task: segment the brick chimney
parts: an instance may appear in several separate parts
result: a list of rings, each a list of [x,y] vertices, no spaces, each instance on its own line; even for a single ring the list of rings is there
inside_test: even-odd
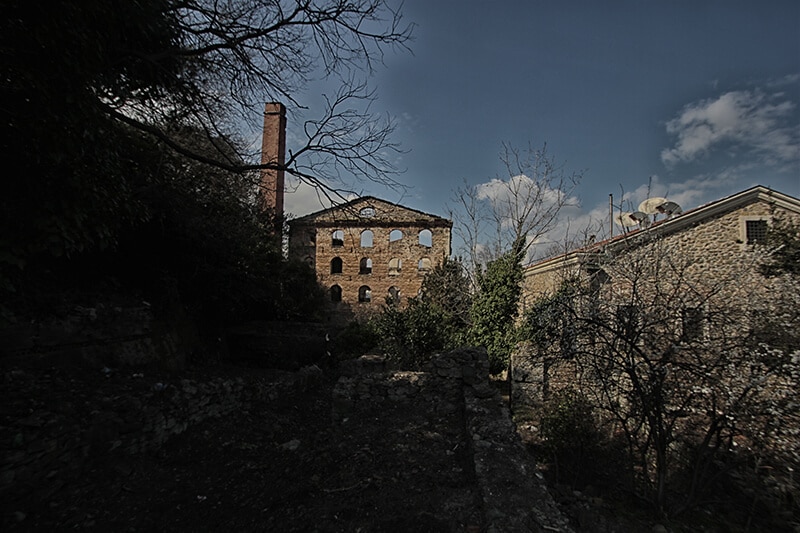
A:
[[[282,166],[285,162],[285,138],[286,116],[285,106],[280,103],[267,103],[265,106],[263,132],[261,165],[272,163]],[[264,209],[268,210],[280,218],[283,214],[284,204],[284,170],[264,169],[261,173],[261,192]]]

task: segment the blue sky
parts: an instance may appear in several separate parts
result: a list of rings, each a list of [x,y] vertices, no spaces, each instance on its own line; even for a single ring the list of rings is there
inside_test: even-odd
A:
[[[398,158],[398,166],[406,170],[397,179],[410,188],[404,194],[366,183],[362,192],[447,217],[453,189],[466,182],[474,187],[497,177],[508,179],[499,157],[503,141],[519,148],[547,143],[549,153],[569,171],[584,172],[575,194],[580,206],[568,214],[582,221],[607,213],[608,195],[623,190],[634,205],[648,196],[665,196],[688,209],[758,184],[800,197],[800,3],[794,0],[548,1],[405,0],[403,18],[416,24],[411,53],[390,53],[371,80],[379,96],[373,110],[393,115],[398,123],[395,138],[407,152]],[[302,190],[286,194],[287,211],[297,217],[321,208],[314,195]]]

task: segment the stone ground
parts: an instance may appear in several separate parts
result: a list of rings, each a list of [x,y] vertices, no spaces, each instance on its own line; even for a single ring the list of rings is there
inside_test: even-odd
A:
[[[412,373],[392,374],[397,382],[386,388],[379,378],[352,381],[350,391],[360,399],[343,406],[338,373],[326,372],[303,393],[285,394],[277,400],[258,400],[231,416],[206,420],[171,438],[159,451],[128,455],[110,452],[88,462],[76,477],[64,483],[54,478],[32,491],[9,490],[0,497],[0,531],[59,531],[68,529],[110,531],[446,532],[519,531],[489,525],[487,502],[512,502],[526,493],[521,484],[505,482],[507,473],[490,470],[509,455],[499,447],[500,439],[486,449],[484,440],[468,440],[470,422],[464,410],[463,390],[454,382],[419,379]],[[580,494],[571,489],[555,495],[574,530],[595,532],[662,531],[739,531],[744,529],[669,525],[666,529],[632,507],[618,508],[608,493]],[[52,373],[46,389],[4,387],[3,413],[16,403],[12,396],[35,396],[39,404],[52,406],[67,396],[83,411],[120,392],[119,385],[102,377],[82,380],[79,373]],[[278,378],[268,372],[236,367],[196,369],[190,377],[198,381],[222,375],[265,383]],[[568,531],[568,527],[530,526],[525,531]],[[472,412],[500,419],[484,407],[472,405]],[[170,377],[146,375],[145,382],[168,382]],[[374,393],[385,389],[391,401]]]
[[[85,467],[79,479],[52,491],[46,489],[22,499],[9,494],[2,501],[4,531],[48,531],[70,529],[109,531],[237,530],[242,531],[398,532],[413,531],[479,531],[483,528],[479,496],[465,438],[463,412],[456,408],[431,410],[422,395],[403,402],[359,404],[346,418],[332,422],[332,396],[336,376],[329,375],[304,394],[256,404],[234,416],[206,421],[171,439],[159,452],[127,456],[112,454]]]

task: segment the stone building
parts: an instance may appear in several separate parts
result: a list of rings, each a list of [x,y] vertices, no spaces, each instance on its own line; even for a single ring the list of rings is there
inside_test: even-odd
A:
[[[319,281],[328,291],[330,301],[343,315],[362,316],[380,308],[389,297],[404,306],[408,298],[416,296],[426,273],[450,255],[452,221],[372,197],[362,197],[355,200],[290,221],[289,254],[305,261],[315,269]]]
[[[523,311],[566,288],[562,305],[570,307],[567,317],[580,317],[580,324],[571,323],[569,318],[559,325],[559,339],[554,345],[521,347],[511,362],[512,398],[517,404],[538,404],[552,391],[569,387],[592,388],[592,373],[577,355],[599,351],[596,338],[580,333],[584,324],[601,323],[615,338],[625,338],[630,330],[641,353],[692,354],[713,359],[722,349],[733,352],[752,342],[774,345],[795,337],[794,331],[781,331],[775,324],[795,324],[798,319],[800,292],[790,276],[765,278],[759,267],[769,250],[763,247],[769,226],[778,219],[800,225],[800,200],[759,185],[691,210],[656,221],[613,238],[530,265],[523,271]]]
[[[450,255],[452,222],[447,219],[368,196],[292,220],[289,224],[289,255],[307,262],[315,270],[319,281],[327,290],[338,319],[346,319],[379,311],[387,296],[402,305],[419,293],[424,275]],[[281,103],[266,103],[264,113],[262,148],[262,166],[259,194],[264,210],[279,216],[283,215],[286,129],[286,109]]]
[[[619,281],[630,276],[620,275],[613,276],[611,271],[626,272],[642,257],[652,261],[667,254],[672,262],[679,262],[687,266],[682,275],[689,281],[711,286],[728,279],[735,279],[737,287],[750,289],[761,282],[756,267],[759,258],[757,244],[764,241],[769,226],[775,218],[785,218],[800,222],[800,200],[762,186],[756,186],[746,190],[677,215],[672,215],[653,223],[604,241],[532,264],[524,269],[523,294],[523,306],[527,307],[540,298],[556,292],[565,280],[577,278],[593,279],[596,284],[616,287],[611,292],[618,295],[625,292]]]

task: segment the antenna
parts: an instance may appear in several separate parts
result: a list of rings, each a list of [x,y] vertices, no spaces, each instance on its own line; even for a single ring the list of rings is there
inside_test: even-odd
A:
[[[659,212],[658,208],[667,202],[666,198],[660,197],[652,197],[654,198],[649,198],[640,203],[638,210],[639,211],[649,215],[655,214]]]
[[[676,215],[682,213],[682,208],[676,202],[668,201],[657,207],[657,211],[662,214],[671,215],[675,214]]]
[[[624,228],[626,228],[638,225],[640,221],[633,217],[634,213],[628,212],[623,212],[616,216],[615,220],[618,224]]]
[[[623,212],[615,217],[615,221],[627,231],[627,229],[638,225],[642,228],[647,228],[650,224],[649,214],[639,211],[634,212]]]
[[[647,213],[640,210],[634,212],[630,214],[631,218],[635,220],[643,229],[649,226],[651,221]]]

